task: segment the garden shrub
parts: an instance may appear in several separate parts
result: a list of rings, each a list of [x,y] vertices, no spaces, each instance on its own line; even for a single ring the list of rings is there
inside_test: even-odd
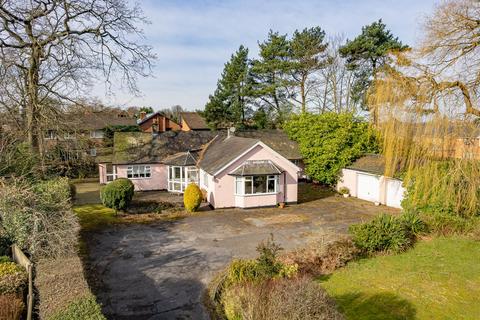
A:
[[[278,260],[278,253],[284,249],[274,242],[273,235],[270,235],[270,237],[258,245],[256,250],[259,254],[256,260],[235,260],[232,262],[227,270],[227,285],[238,283],[259,281],[257,280],[271,279],[281,277],[289,278],[296,274],[298,270],[298,266],[295,264],[285,264]]]
[[[404,212],[399,218],[403,224],[406,230],[414,236],[417,236],[428,231],[428,229],[427,225],[417,213],[410,211],[406,212]]]
[[[335,303],[327,294],[321,286],[308,277],[301,277],[292,279],[282,279],[268,280],[257,283],[248,283],[238,284],[228,289],[223,297],[222,303],[226,319],[245,320],[249,319],[256,320],[285,320],[344,319],[342,315],[337,311]]]
[[[78,299],[69,304],[65,309],[59,312],[48,318],[48,320],[82,320],[86,319],[91,320],[104,320],[106,319],[102,313],[100,305],[96,301],[95,297],[91,295]]]
[[[22,298],[15,294],[6,294],[4,295],[0,294],[0,319],[13,320],[20,319],[24,309],[25,305]]]
[[[298,115],[294,115],[283,127],[291,139],[298,142],[300,150],[306,165],[306,174],[315,180],[324,184],[333,185],[337,182],[340,173],[342,169],[361,156],[366,153],[375,153],[379,151],[379,145],[376,132],[374,130],[366,120],[356,116],[352,113],[341,113],[328,112],[320,114],[313,114],[309,113]]]
[[[283,248],[274,242],[273,235],[272,233],[269,238],[259,244],[256,249],[259,254],[256,260],[258,266],[258,270],[260,274],[263,278],[272,278],[279,275],[280,271],[283,267],[282,263],[277,260],[278,254]]]
[[[456,160],[448,161],[435,161],[419,167],[412,172],[405,181],[407,191],[402,203],[403,210],[429,214],[454,215],[465,217],[471,217],[480,215],[480,179],[478,179],[478,173],[480,169],[480,164],[478,161]]]
[[[184,205],[187,212],[193,212],[197,211],[201,204],[203,197],[203,195],[199,187],[194,183],[190,183],[187,187],[184,192]]]
[[[9,256],[0,256],[0,264],[9,262],[13,262],[12,261]]]
[[[0,229],[0,256],[6,256],[10,254],[10,248],[12,244],[12,243],[7,236]],[[1,212],[0,214],[0,218],[2,216]],[[0,225],[1,227],[1,223],[0,221]]]
[[[120,178],[111,182],[102,188],[100,195],[103,205],[109,208],[117,210],[123,210],[127,208],[131,202],[134,194],[134,187],[133,183],[128,179],[124,178]]]
[[[57,257],[75,252],[77,241],[77,232],[79,228],[77,218],[71,210],[69,183],[67,178],[58,178],[52,180],[33,183],[23,179],[0,180],[0,221],[3,231],[0,237],[7,238],[1,242],[15,243],[29,254],[33,259]]]
[[[443,236],[463,234],[468,233],[474,229],[476,225],[480,223],[479,218],[469,218],[456,215],[448,214],[443,213],[445,212],[432,212],[428,213],[420,213],[421,218],[424,222],[428,231],[434,234]]]
[[[0,264],[0,294],[22,294],[27,282],[27,274],[24,268],[17,264],[13,262],[5,262]]]
[[[294,264],[298,266],[298,273],[306,275],[317,276],[330,273],[339,268],[345,266],[348,262],[353,260],[359,256],[360,251],[350,239],[343,239],[329,243],[325,245],[322,243],[319,244],[315,243],[303,248],[287,253],[281,257],[281,261],[288,265]]]
[[[351,225],[349,231],[352,235],[353,241],[358,248],[368,254],[372,254],[376,252],[382,251],[401,252],[413,245],[414,240],[414,236],[410,230],[409,230],[401,217],[396,217],[392,215],[382,214],[369,222]]]

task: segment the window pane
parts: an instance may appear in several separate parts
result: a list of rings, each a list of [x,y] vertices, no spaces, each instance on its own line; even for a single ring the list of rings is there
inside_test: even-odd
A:
[[[181,168],[179,167],[174,167],[174,179],[181,179]]]
[[[267,188],[266,183],[267,185],[267,177],[265,176],[254,176],[253,179],[253,185],[254,189],[253,193],[266,193]]]
[[[235,184],[235,193],[240,195],[244,193],[243,192],[242,188],[243,182],[242,178],[236,177]]]
[[[268,180],[268,192],[271,193],[275,192],[275,178],[271,179],[270,177]]]
[[[250,177],[245,177],[244,190],[244,194],[252,194],[252,178]]]

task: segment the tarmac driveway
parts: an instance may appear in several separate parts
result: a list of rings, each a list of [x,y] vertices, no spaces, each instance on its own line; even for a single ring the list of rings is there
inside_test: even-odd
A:
[[[228,264],[233,257],[254,257],[256,253],[255,249],[259,242],[265,239],[272,233],[275,240],[287,250],[302,246],[311,241],[331,241],[346,233],[349,225],[372,217],[380,212],[395,210],[375,206],[367,202],[350,198],[346,199],[332,194],[324,197],[282,209],[273,208],[269,209],[242,210],[234,209],[203,212],[184,219],[172,222],[160,222],[148,225],[144,224],[117,226],[88,235],[87,241],[91,271],[90,278],[95,279],[95,292],[103,306],[103,311],[109,319],[209,319],[202,306],[202,296],[208,283],[219,270]]]

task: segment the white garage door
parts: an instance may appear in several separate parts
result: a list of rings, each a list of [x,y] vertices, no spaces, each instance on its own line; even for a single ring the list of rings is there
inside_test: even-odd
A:
[[[364,200],[375,202],[379,202],[379,194],[380,184],[379,177],[372,175],[357,173],[357,197]]]
[[[399,208],[401,208],[401,202],[403,198],[405,190],[402,186],[402,181],[398,180],[389,179],[388,181],[387,179],[387,184],[386,205],[389,206]]]

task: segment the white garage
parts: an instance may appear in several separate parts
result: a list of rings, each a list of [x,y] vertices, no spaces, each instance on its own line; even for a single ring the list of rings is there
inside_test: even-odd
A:
[[[398,208],[401,208],[401,202],[403,198],[405,190],[402,186],[402,181],[384,176],[385,165],[383,156],[377,155],[367,155],[357,160],[350,166],[342,170],[342,176],[337,185],[337,190],[344,187],[348,188],[350,195],[357,198]]]
[[[368,174],[362,173],[357,173],[357,197],[364,200],[375,202],[380,202],[380,177],[375,175]]]
[[[402,185],[402,181],[394,179],[387,179],[386,186],[386,205],[392,207],[401,208],[401,202],[403,199],[405,190]]]

